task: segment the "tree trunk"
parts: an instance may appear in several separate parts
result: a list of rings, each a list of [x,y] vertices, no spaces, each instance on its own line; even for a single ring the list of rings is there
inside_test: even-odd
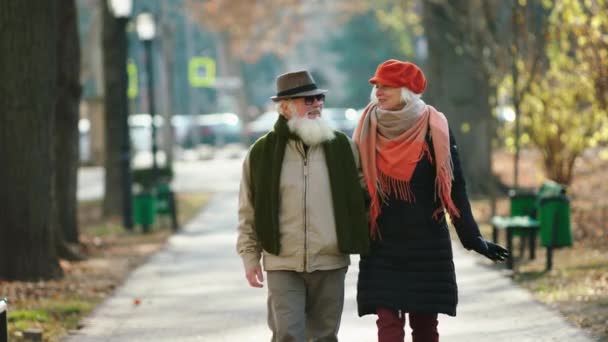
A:
[[[0,74],[2,78],[0,89],[0,178],[4,183],[0,192],[0,279],[21,280],[32,280],[49,278],[61,275],[55,248],[52,226],[52,155],[54,115],[57,90],[56,62],[57,58],[57,10],[56,1],[23,0],[0,2],[0,52]]]
[[[491,160],[492,118],[489,97],[493,92],[489,80],[485,79],[478,63],[472,56],[463,52],[464,37],[457,32],[466,32],[466,28],[462,27],[462,20],[445,11],[444,5],[424,1],[424,14],[423,23],[428,41],[428,60],[425,68],[428,85],[424,97],[428,102],[446,115],[459,147],[461,162],[469,191],[475,193],[487,193],[492,185]],[[467,0],[450,2],[449,6],[457,7],[466,12]]]
[[[556,139],[549,140],[545,145],[540,147],[543,154],[543,158],[546,177],[563,185],[570,185],[572,181],[573,175],[574,164],[577,158],[580,156],[581,152],[574,151],[565,146],[559,138],[560,134],[556,134]]]
[[[55,171],[55,197],[57,205],[57,221],[59,225],[58,229],[65,241],[71,243],[78,243],[77,208],[77,177],[79,157],[79,133],[78,128],[81,87],[79,78],[80,68],[80,51],[75,0],[65,0],[60,2],[58,14],[59,33],[57,38],[58,52],[58,93],[55,120]]]
[[[104,0],[101,4],[103,8],[103,57],[104,79],[105,139],[105,188],[103,206],[103,216],[107,218],[122,215],[121,166],[121,147],[123,143],[122,133],[123,127],[123,110],[127,105],[122,101],[126,101],[127,86],[123,78],[126,71],[120,67],[125,66],[127,50],[123,50],[121,42],[126,33],[120,31],[124,28],[117,19],[112,16]]]

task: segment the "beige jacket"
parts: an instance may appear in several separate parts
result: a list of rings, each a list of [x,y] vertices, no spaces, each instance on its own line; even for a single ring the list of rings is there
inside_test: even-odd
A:
[[[345,267],[350,264],[349,256],[341,253],[338,249],[330,181],[322,145],[310,147],[306,154],[302,142],[289,140],[286,147],[281,173],[279,219],[281,249],[279,255],[274,255],[262,250],[257,238],[254,227],[254,211],[250,189],[250,181],[249,152],[244,160],[239,197],[237,250],[242,259],[246,270],[258,266],[262,257],[265,271],[284,270],[303,272],[312,272],[318,270],[329,270]],[[360,170],[359,158],[356,145],[351,142],[356,164]],[[361,181],[363,176],[359,172]]]

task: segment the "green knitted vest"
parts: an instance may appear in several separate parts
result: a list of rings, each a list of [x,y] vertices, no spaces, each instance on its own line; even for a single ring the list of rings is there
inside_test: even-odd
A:
[[[300,139],[290,132],[285,118],[280,115],[273,130],[256,142],[252,147],[249,158],[251,174],[250,182],[254,214],[255,231],[263,249],[272,254],[278,255],[280,251],[279,205],[280,197],[279,192],[282,164],[286,146],[288,139]],[[369,249],[369,230],[365,211],[363,193],[359,182],[357,169],[350,144],[346,135],[335,131],[336,138],[322,144],[324,151],[330,181],[338,245],[341,252],[347,254],[366,254]]]

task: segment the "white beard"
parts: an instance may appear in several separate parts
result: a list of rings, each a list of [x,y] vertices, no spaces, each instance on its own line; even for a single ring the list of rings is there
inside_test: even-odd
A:
[[[317,117],[316,119],[310,119],[306,116],[302,117],[298,117],[297,115],[293,115],[288,121],[288,126],[291,132],[299,136],[306,145],[310,146],[314,146],[326,141],[333,139],[335,136],[333,129],[329,125],[326,120],[321,117]]]

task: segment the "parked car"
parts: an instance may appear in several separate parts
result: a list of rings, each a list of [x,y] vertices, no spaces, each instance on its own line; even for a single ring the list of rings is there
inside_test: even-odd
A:
[[[129,119],[130,133],[133,149],[136,151],[149,151],[151,147],[151,119],[149,114],[130,114]],[[173,143],[174,147],[179,147],[184,148],[188,143],[188,135],[190,128],[193,124],[195,115],[175,114],[171,116],[171,122],[173,137]],[[155,125],[157,129],[157,142],[161,147],[164,137],[162,130],[164,126],[164,118],[158,114],[155,118]]]
[[[351,108],[339,108],[331,107],[323,109],[323,116],[333,128],[344,133],[350,138],[358,122],[361,112]],[[247,142],[251,144],[272,129],[279,114],[275,111],[270,111],[264,113],[254,120],[245,126],[244,130]]]
[[[243,124],[237,115],[233,113],[212,113],[208,114],[193,115],[188,122],[185,136],[181,145],[188,156],[187,159],[190,159],[191,152],[194,152],[194,158],[199,159],[207,159],[222,156],[231,158],[238,156],[243,149]]]
[[[253,144],[257,139],[264,135],[272,129],[278,117],[278,113],[275,111],[269,111],[262,114],[252,121],[247,124],[244,129],[246,139],[249,144]]]
[[[323,116],[330,124],[333,128],[346,134],[347,136],[351,137],[353,132],[357,125],[360,114],[358,111],[352,108],[340,108],[330,107],[323,109]]]
[[[197,115],[191,128],[197,130],[190,133],[197,134],[194,138],[197,138],[198,144],[204,144],[219,147],[232,143],[240,143],[242,139],[242,122],[236,114],[232,113],[213,113],[209,114],[205,114]]]
[[[174,114],[171,118],[171,120],[173,131],[174,144],[182,148],[187,148],[192,147],[193,142],[188,140],[189,139],[188,135],[194,120],[195,115],[182,114]]]

